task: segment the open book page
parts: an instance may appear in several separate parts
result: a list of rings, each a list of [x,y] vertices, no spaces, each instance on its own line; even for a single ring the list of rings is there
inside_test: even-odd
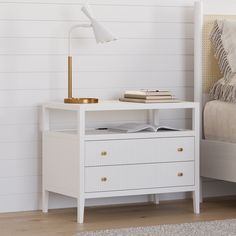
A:
[[[109,130],[114,131],[120,132],[131,133],[145,131],[153,132],[162,131],[177,131],[180,129],[173,128],[166,126],[157,126],[145,123],[126,123],[108,128]]]

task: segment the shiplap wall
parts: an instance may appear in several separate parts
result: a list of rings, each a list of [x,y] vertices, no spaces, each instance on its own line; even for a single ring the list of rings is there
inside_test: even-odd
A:
[[[70,27],[78,22],[86,22],[87,20],[80,11],[81,0],[24,0],[6,1],[0,0],[0,212],[39,209],[41,199],[41,137],[39,123],[40,106],[43,102],[51,100],[63,100],[67,95],[67,34]],[[109,27],[119,37],[118,41],[104,45],[96,45],[90,29],[81,29],[73,34],[74,74],[74,95],[98,97],[102,99],[117,99],[125,89],[158,88],[171,90],[178,98],[192,100],[193,96],[193,0],[176,0],[170,1],[148,0],[92,0],[91,5],[97,18]],[[189,114],[183,113],[174,114],[166,112],[162,117],[163,121],[167,121],[171,124],[182,125],[188,123]],[[60,196],[54,195],[51,202],[51,207],[66,206],[71,206],[75,203],[71,199],[63,198],[62,205]],[[138,201],[137,197],[128,201]]]

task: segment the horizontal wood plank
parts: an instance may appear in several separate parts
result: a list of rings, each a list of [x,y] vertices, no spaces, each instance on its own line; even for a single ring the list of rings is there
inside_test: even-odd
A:
[[[1,129],[0,136],[0,142],[29,142],[41,140],[41,133],[39,132],[39,128],[38,124],[24,124],[20,125],[0,125],[0,131]]]
[[[189,71],[157,71],[153,72],[149,71],[138,72],[134,71],[126,72],[119,72],[117,71],[113,72],[109,71],[99,72],[100,71],[92,72],[93,71],[83,72],[74,72],[73,76],[73,89],[94,89],[96,88],[105,89],[124,87],[128,90],[130,88],[134,88],[138,89],[143,88],[172,87],[174,83],[175,87],[193,87],[193,72]],[[67,89],[67,72],[51,72],[39,73],[35,72],[29,73],[21,72],[23,73],[2,73],[0,80],[0,90],[28,90],[32,89],[34,90],[63,89]],[[91,78],[93,78],[91,82]]]
[[[42,192],[41,191],[42,186],[41,181],[42,183],[40,176],[25,176],[21,177],[16,177],[4,178],[0,178],[0,196],[3,195],[23,194],[38,193]]]
[[[132,5],[138,6],[136,5],[143,6],[149,6],[170,7],[175,6],[184,7],[192,7],[194,2],[194,0],[183,0],[179,1],[173,0],[164,0],[166,1],[160,0],[134,0],[136,1],[130,0],[91,0],[88,2],[92,5],[112,5],[134,6]],[[85,2],[82,0],[31,0],[1,0],[1,3],[18,4],[35,4],[39,5],[40,4],[44,4],[49,5],[47,4],[65,5],[69,5],[74,6],[83,4]]]
[[[17,141],[19,142],[0,142],[0,159],[3,160],[3,159],[10,160],[15,159],[13,160],[22,159],[36,159],[42,156],[41,143],[42,142],[35,141],[25,142],[21,142]]]
[[[34,106],[35,107],[21,108],[16,108],[18,107],[10,108],[5,108],[1,109],[0,107],[0,125],[15,124],[25,124],[23,125],[30,124],[35,124],[40,122],[41,110],[41,108]]]
[[[0,160],[0,178],[13,177],[32,176],[36,176],[41,175],[41,159],[34,159],[30,158],[32,159],[13,160]]]
[[[31,194],[33,193],[29,194],[13,194],[0,196],[0,212],[10,212],[23,211],[27,211],[39,209],[40,205],[39,204],[40,195],[37,193]]]
[[[96,44],[95,39],[72,39],[72,54],[80,56],[80,55],[109,54],[126,54],[124,55],[130,54],[134,55],[141,54],[147,55],[148,54],[155,54],[188,55],[193,55],[193,39],[125,39],[120,39],[115,42],[107,44]],[[48,38],[0,38],[0,55],[68,55],[68,39]]]
[[[146,6],[146,7],[134,5],[124,6],[120,5],[92,5],[92,8],[98,21],[104,21],[135,22],[193,22],[193,13],[191,8],[175,7],[162,8],[158,6]],[[83,21],[87,20],[86,16],[80,10],[82,5],[78,4],[73,7],[69,4],[60,5],[56,4],[18,4],[0,3],[0,20],[26,20],[33,21],[37,20],[60,21],[72,21],[76,22]]]
[[[173,38],[180,39],[178,38],[186,39],[193,38],[193,27],[192,23],[161,23],[123,22],[104,22],[105,26],[111,30],[120,38],[140,38],[144,39],[153,38]],[[62,22],[40,21],[0,21],[0,28],[2,29],[0,32],[0,37],[15,37],[52,38],[67,38],[68,32],[71,27],[76,23],[72,22]],[[73,33],[73,37],[86,38],[94,38],[92,30],[87,28],[78,30]],[[85,21],[80,23],[86,23]]]
[[[62,90],[29,90],[7,91],[1,91],[0,96],[0,108],[9,107],[17,107],[34,106],[38,106],[45,102],[51,101],[63,101],[64,97],[67,97],[67,89]],[[114,88],[112,89],[82,89],[73,91],[74,96],[85,97],[97,97],[103,100],[110,99],[119,99],[123,94],[126,88]],[[168,88],[177,98],[183,100],[192,100],[193,96],[193,88],[189,87],[185,88],[185,87],[179,88]],[[168,89],[166,88],[161,86],[161,89]]]
[[[138,56],[126,55],[107,55],[87,56],[76,56],[73,58],[74,72],[79,71],[193,71],[193,56],[169,55],[142,55]],[[0,73],[7,72],[18,72],[16,73],[25,72],[53,72],[57,71],[62,72],[67,72],[67,57],[59,56],[30,56],[0,56]]]

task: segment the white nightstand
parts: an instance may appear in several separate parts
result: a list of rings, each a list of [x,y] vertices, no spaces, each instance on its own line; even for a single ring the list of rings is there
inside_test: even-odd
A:
[[[192,102],[162,103],[149,104],[133,103],[128,103],[116,101],[104,101],[97,104],[86,104],[80,105],[51,102],[43,105],[43,212],[48,212],[48,202],[49,192],[53,192],[76,198],[78,202],[77,210],[78,214],[78,222],[83,224],[85,199],[94,198],[165,193],[176,192],[193,192],[193,198],[194,212],[199,214],[199,104]],[[149,132],[127,133],[117,133],[105,130],[103,131],[98,130],[86,131],[85,123],[87,112],[116,111],[147,110],[153,122],[158,119],[158,111],[162,109],[192,109],[192,130]],[[54,131],[50,129],[49,121],[50,113],[53,109],[57,110],[74,111],[77,116],[77,129],[71,132],[61,131]]]

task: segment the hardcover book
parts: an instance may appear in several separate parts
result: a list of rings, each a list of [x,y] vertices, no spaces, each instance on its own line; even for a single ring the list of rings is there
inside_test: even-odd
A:
[[[142,89],[144,90],[140,89],[142,90],[133,90],[125,91],[125,95],[136,95],[151,96],[156,96],[154,95],[163,96],[167,95],[171,96],[171,92],[170,91],[158,90],[146,90]]]
[[[180,101],[172,98],[173,99],[147,99],[135,98],[131,98],[123,97],[125,98],[121,98],[118,100],[125,102],[129,102],[144,103],[169,103],[178,102]]]
[[[170,95],[151,95],[153,96],[149,95],[139,95],[125,94],[124,97],[127,98],[136,98],[150,100],[156,100],[154,99],[158,100],[156,99],[161,100],[170,99],[174,99],[174,97]]]
[[[145,123],[123,123],[125,124],[121,124],[121,125],[108,128],[109,130],[114,131],[128,133],[140,132],[145,131],[153,132],[164,131],[178,131],[181,129],[178,129],[166,126],[157,126]]]

